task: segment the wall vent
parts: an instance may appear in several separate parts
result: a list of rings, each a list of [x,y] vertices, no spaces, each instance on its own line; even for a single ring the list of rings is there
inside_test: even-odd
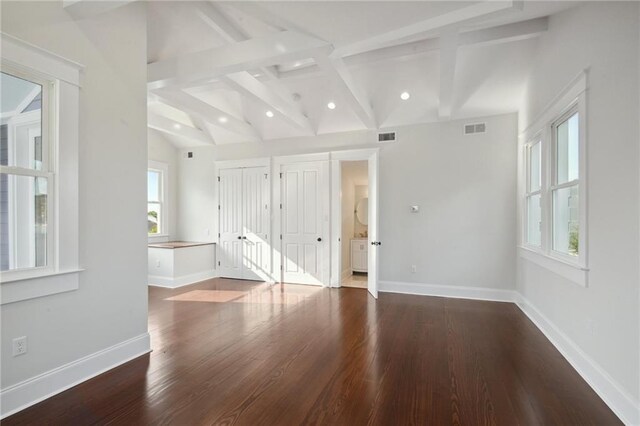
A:
[[[474,123],[472,124],[465,124],[464,127],[464,134],[467,135],[481,133],[485,133],[486,131],[486,123]]]
[[[386,132],[382,133],[378,133],[378,140],[377,140],[379,143],[394,142],[396,141],[396,132]]]

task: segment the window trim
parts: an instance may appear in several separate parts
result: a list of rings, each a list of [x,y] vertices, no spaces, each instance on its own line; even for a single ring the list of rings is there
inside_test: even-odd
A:
[[[522,237],[523,245],[532,250],[537,251],[541,251],[543,246],[544,232],[542,227],[544,223],[543,217],[544,211],[543,203],[544,199],[543,192],[545,183],[544,172],[545,165],[543,160],[544,152],[544,141],[541,132],[537,132],[524,146],[525,169],[525,182],[524,205],[523,215],[524,219],[524,233]],[[528,205],[529,199],[540,194],[541,221],[540,232],[540,245],[531,244],[529,241],[529,214]],[[531,177],[531,148],[540,143],[540,188],[535,191],[530,191],[531,185],[530,179]]]
[[[2,69],[27,73],[30,77],[35,76],[55,83],[50,90],[50,118],[49,132],[51,140],[49,144],[50,153],[49,162],[56,173],[55,180],[49,183],[49,190],[55,194],[48,206],[51,210],[50,222],[52,230],[48,230],[49,242],[54,245],[52,269],[33,268],[3,272],[0,276],[0,304],[6,304],[78,289],[79,285],[79,273],[83,270],[79,265],[79,207],[78,174],[79,165],[78,154],[79,130],[79,90],[81,86],[81,74],[84,66],[21,40],[5,33],[0,33],[2,40]],[[58,214],[62,206],[64,209],[65,215]],[[60,182],[66,183],[61,187]]]
[[[588,279],[588,223],[587,182],[588,178],[587,159],[587,141],[588,137],[586,129],[587,113],[586,103],[587,73],[585,69],[545,108],[543,112],[520,136],[522,150],[520,171],[521,179],[519,200],[521,224],[519,235],[519,252],[520,256],[560,275],[586,288]],[[578,184],[579,204],[579,251],[576,257],[553,249],[553,191],[566,187],[571,187]],[[579,173],[577,180],[556,184],[556,137],[554,133],[556,126],[576,113],[579,117],[579,157],[578,161]],[[541,166],[542,172],[541,181],[542,185],[541,192],[541,246],[530,245],[527,240],[528,224],[527,202],[529,194],[529,165],[528,150],[539,139],[541,143]]]
[[[148,233],[148,239],[153,240],[160,238],[165,238],[169,236],[171,230],[169,224],[169,205],[170,201],[169,196],[169,167],[168,163],[152,160],[148,160],[148,167],[147,171],[153,171],[160,172],[161,177],[160,188],[160,199],[159,203],[161,212],[160,213],[159,232],[155,234]]]
[[[57,194],[56,188],[57,178],[57,165],[56,158],[57,146],[55,122],[57,100],[55,96],[57,83],[55,79],[45,77],[39,72],[30,72],[8,64],[3,61],[2,66],[2,72],[15,77],[37,84],[42,87],[40,121],[42,144],[45,148],[43,152],[42,170],[16,166],[0,166],[0,171],[5,174],[19,176],[47,179],[47,221],[46,264],[42,266],[12,269],[2,272],[2,282],[21,280],[32,277],[43,276],[56,273],[58,260],[56,239],[57,235],[56,216]],[[25,125],[31,122],[25,118],[18,118],[19,122],[14,122],[11,118],[8,123],[7,133],[12,133],[21,125]]]

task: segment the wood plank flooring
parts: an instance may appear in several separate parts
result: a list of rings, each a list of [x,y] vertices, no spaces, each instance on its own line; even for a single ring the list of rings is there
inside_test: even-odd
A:
[[[332,289],[295,285],[268,285],[244,281],[217,279],[174,290],[151,288],[149,292],[149,327],[154,351],[1,421],[3,425],[42,424],[79,425],[97,424],[262,425],[619,425],[619,420],[518,308],[513,304],[382,293],[376,302],[363,289]]]

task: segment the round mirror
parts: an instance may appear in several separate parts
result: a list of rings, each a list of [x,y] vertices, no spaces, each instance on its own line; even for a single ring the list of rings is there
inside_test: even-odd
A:
[[[363,225],[367,225],[368,223],[368,198],[364,198],[360,200],[359,200],[356,206],[356,216],[358,221]]]

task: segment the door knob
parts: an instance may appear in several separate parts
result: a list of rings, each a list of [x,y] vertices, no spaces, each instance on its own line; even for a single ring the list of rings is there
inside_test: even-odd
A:
[[[240,236],[239,236],[236,238],[240,240],[243,238]]]
[[[319,242],[323,241],[322,240],[322,238],[318,237],[317,240]]]
[[[372,240],[371,245],[376,246],[380,246],[381,244],[381,242],[377,241],[373,241]]]
[[[242,239],[245,240],[248,238],[246,236],[242,236]]]

